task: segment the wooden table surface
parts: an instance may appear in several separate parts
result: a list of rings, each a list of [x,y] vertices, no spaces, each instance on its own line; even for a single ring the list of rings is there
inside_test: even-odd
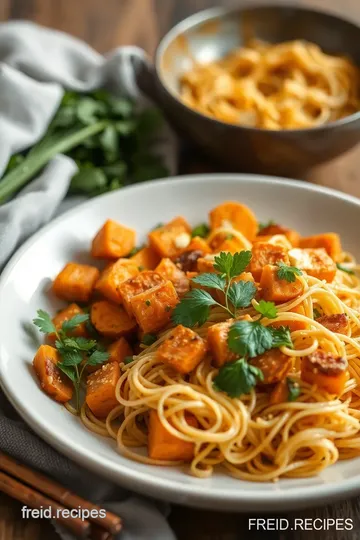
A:
[[[70,33],[86,41],[101,53],[123,44],[135,44],[145,49],[149,54],[153,54],[160,37],[175,23],[192,13],[220,3],[229,7],[241,4],[240,0],[0,0],[0,20],[24,18]],[[360,501],[353,499],[322,508],[316,508],[274,516],[290,518],[352,518],[354,527],[353,532],[333,531],[259,532],[248,532],[248,516],[240,514],[224,514],[174,507],[170,520],[179,540],[219,540],[256,539],[264,537],[285,540],[297,540],[323,538],[330,540],[354,540],[360,538]],[[0,494],[0,540],[53,540],[59,539],[47,521],[21,520],[20,504]],[[307,180],[360,196],[360,147],[337,160],[313,171]],[[344,14],[360,23],[360,0],[292,0],[292,3],[331,10],[335,13]],[[181,164],[181,172],[199,172],[213,170],[213,166],[204,160],[195,148],[186,153],[186,159]],[[271,0],[262,0],[262,4],[271,3]],[[248,0],[247,4],[257,4],[252,0]],[[258,513],[256,517],[264,517]]]

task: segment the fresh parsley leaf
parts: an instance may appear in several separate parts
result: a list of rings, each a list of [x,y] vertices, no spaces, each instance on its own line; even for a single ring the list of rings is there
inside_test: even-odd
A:
[[[260,223],[259,224],[259,232],[268,227],[272,226],[276,224],[274,220],[269,220],[268,222]]]
[[[193,282],[203,286],[220,290],[224,291],[226,285],[226,281],[224,277],[218,274],[214,273],[204,273],[191,279]]]
[[[298,268],[294,266],[289,266],[284,263],[281,260],[277,265],[279,268],[277,272],[277,275],[280,280],[285,280],[291,283],[296,281],[296,277],[302,275],[302,271]]]
[[[39,329],[42,333],[56,333],[56,329],[49,314],[45,311],[40,309],[37,312],[38,317],[34,319],[33,322]]]
[[[262,300],[260,300],[259,304],[255,307],[256,311],[258,311],[262,316],[267,318],[269,319],[273,319],[277,317],[277,309],[274,303],[273,302],[269,302]]]
[[[314,306],[313,310],[313,314],[315,319],[319,319],[317,318],[321,317],[321,315],[320,311],[316,308]]]
[[[234,398],[241,396],[243,394],[248,394],[255,385],[258,380],[263,380],[263,375],[260,369],[247,363],[243,357],[231,363],[227,363],[221,367],[218,374],[214,380],[214,386],[216,390],[225,392],[229,397]]]
[[[293,381],[291,378],[287,377],[286,381],[288,390],[288,401],[292,402],[296,400],[299,396],[301,394],[301,390],[299,384]]]
[[[95,348],[97,343],[96,344],[96,340],[91,340],[84,337],[64,337],[62,340],[63,346],[66,348],[71,348],[76,350],[85,351],[89,351]]]
[[[142,339],[142,343],[146,345],[146,346],[150,346],[151,345],[157,341],[157,336],[149,333],[150,334],[144,334],[143,338]]]
[[[68,332],[73,330],[78,326],[83,323],[87,322],[89,319],[89,314],[83,313],[85,314],[79,313],[70,319],[66,321],[62,324],[62,331],[64,332]]]
[[[210,230],[209,226],[205,223],[201,223],[203,224],[200,224],[195,227],[194,228],[191,233],[192,237],[199,236],[197,237],[206,238],[209,234]]]
[[[353,270],[339,263],[336,263],[337,268],[342,271],[351,275],[353,275],[356,273]]]
[[[208,292],[200,289],[193,289],[192,291],[188,292],[176,306],[172,314],[172,320],[176,325],[181,324],[187,327],[192,327],[196,325],[200,326],[205,323],[209,316],[210,312],[210,306],[217,305],[217,303]]]
[[[228,293],[229,300],[235,309],[244,308],[249,306],[256,293],[256,287],[253,282],[249,281],[244,281],[242,280],[238,282],[233,282],[230,286]]]
[[[67,365],[62,362],[58,362],[57,365],[58,368],[74,383],[74,386],[77,382],[77,374],[73,366],[71,365]]]
[[[256,321],[236,321],[231,327],[228,334],[228,345],[231,351],[235,352],[241,357],[254,357],[272,348],[273,342],[273,338],[271,330]]]
[[[110,356],[108,352],[99,350],[95,350],[88,358],[86,364],[94,366],[95,365],[102,364],[109,359],[109,355]]]
[[[64,366],[75,366],[80,364],[83,360],[83,354],[82,354],[78,351],[64,349],[60,347],[58,350],[61,356],[61,361]]]
[[[246,250],[233,254],[226,252],[222,252],[214,258],[214,268],[229,279],[231,279],[237,276],[242,273],[250,262],[252,256],[251,251],[244,251]]]
[[[283,346],[290,347],[288,348],[293,348],[293,343],[291,337],[290,330],[288,326],[281,326],[278,328],[274,328],[270,327],[269,329],[271,330],[272,334],[272,346],[273,348],[277,348]]]
[[[124,359],[124,364],[126,365],[133,362],[134,359],[133,356],[126,356]]]

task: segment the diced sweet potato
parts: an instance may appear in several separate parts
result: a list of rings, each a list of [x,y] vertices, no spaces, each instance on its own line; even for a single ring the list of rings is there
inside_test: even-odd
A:
[[[211,249],[208,243],[205,239],[198,236],[191,238],[190,244],[184,249],[184,252],[195,251],[200,251],[204,254],[206,254],[211,253]]]
[[[63,403],[67,402],[72,398],[73,388],[72,382],[61,371],[56,365],[61,360],[56,349],[48,345],[41,345],[38,350],[33,360],[33,367],[39,379],[41,387],[47,394],[57,401]]]
[[[197,260],[197,271],[200,273],[215,273],[216,271],[214,267],[214,256],[208,255],[206,257],[202,257]]]
[[[324,233],[320,234],[301,238],[299,245],[300,248],[324,248],[329,256],[336,262],[340,260],[341,255],[342,251],[341,243],[339,235],[335,233]]]
[[[305,272],[309,275],[328,282],[332,282],[336,274],[337,267],[335,263],[327,253],[324,248],[310,249],[304,249],[296,248],[289,251],[288,253],[291,265],[295,266]]]
[[[233,238],[226,238],[218,245],[214,248],[214,252],[216,253],[225,252],[229,252],[233,254],[248,249],[248,244],[243,243],[240,239],[235,236],[231,237]]]
[[[142,293],[151,288],[166,282],[166,280],[158,273],[153,271],[143,271],[137,276],[126,281],[119,286],[119,290],[122,300],[123,305],[129,316],[133,316],[133,313],[131,305],[131,298],[136,295]]]
[[[173,284],[179,296],[184,295],[189,289],[189,280],[184,272],[177,267],[169,258],[163,258],[155,270],[158,273],[166,280],[170,280]]]
[[[272,224],[265,227],[258,232],[258,237],[265,236],[271,237],[275,235],[285,235],[293,247],[298,247],[300,240],[300,235],[297,231],[282,226],[278,224]]]
[[[96,282],[99,276],[99,271],[96,267],[70,262],[62,269],[53,282],[53,290],[56,296],[71,302],[80,302],[87,303],[90,299],[92,293]]]
[[[76,304],[72,303],[62,310],[58,312],[56,316],[52,320],[57,331],[61,329],[63,323],[71,319],[76,315],[84,313],[82,309]],[[82,323],[76,327],[73,331],[68,332],[68,336],[81,336],[85,337],[87,333],[85,323]],[[49,334],[48,337],[50,341],[55,341],[55,334]]]
[[[270,405],[273,405],[281,403],[286,402],[289,400],[289,391],[288,384],[286,379],[284,379],[276,384],[276,385],[273,389],[270,394],[269,401]]]
[[[255,281],[260,281],[263,269],[267,265],[275,265],[280,262],[282,262],[288,265],[289,263],[289,258],[286,249],[281,246],[265,243],[258,242],[253,245],[252,254],[252,258],[250,262],[249,269],[254,277]]]
[[[95,372],[88,376],[86,390],[86,403],[94,415],[99,418],[105,418],[111,411],[115,407],[119,404],[116,398],[115,393],[116,385],[120,377],[120,370],[119,363],[115,362],[109,362],[104,364]]]
[[[138,266],[140,270],[153,270],[157,266],[160,261],[160,257],[155,250],[148,246],[147,245],[129,259]]]
[[[123,336],[116,341],[112,343],[109,346],[107,350],[109,354],[109,361],[114,361],[119,363],[123,362],[126,356],[131,356],[133,353],[132,349],[127,341]]]
[[[233,228],[239,231],[250,241],[255,237],[258,229],[258,224],[255,216],[251,210],[246,206],[234,201],[228,201],[230,202],[225,202],[214,208],[209,214],[210,222],[210,226],[212,230],[223,227]]]
[[[292,366],[292,357],[286,355],[276,348],[267,351],[261,355],[251,359],[249,362],[254,366],[261,370],[264,378],[261,384],[272,384],[283,380],[289,372]]]
[[[95,286],[95,289],[108,299],[116,303],[122,303],[122,297],[119,289],[120,285],[129,279],[139,274],[138,266],[133,262],[128,259],[120,258],[119,260],[107,266],[101,274]]]
[[[347,316],[345,313],[335,314],[327,316],[325,315],[320,317],[315,320],[321,324],[325,327],[332,332],[342,334],[347,334],[349,329],[349,321]]]
[[[318,350],[302,359],[301,368],[301,379],[313,385],[317,385],[321,389],[329,393],[338,395],[342,393],[348,379],[347,364],[346,360],[343,358],[318,349]]]
[[[181,461],[191,461],[194,455],[194,444],[190,442],[181,440],[168,432],[161,422],[156,410],[151,410],[149,415],[148,436],[148,454],[151,459]],[[188,412],[185,417],[188,424],[193,427],[198,427],[198,423],[195,417]]]
[[[307,328],[308,324],[307,323],[303,321],[293,320],[283,320],[278,322],[274,321],[271,325],[276,328],[283,326],[288,326],[290,331],[291,332],[299,330],[303,330]],[[304,307],[301,303],[290,310],[288,311],[291,313],[297,313],[301,315],[305,315],[305,311]]]
[[[141,329],[146,333],[155,333],[161,329],[169,323],[173,309],[179,300],[174,286],[171,281],[167,281],[162,284],[147,290],[140,294],[135,295],[130,299],[132,311]]]
[[[229,319],[227,321],[215,324],[209,327],[207,334],[207,341],[208,347],[213,359],[213,362],[216,367],[220,367],[227,362],[232,361],[236,359],[236,354],[231,351],[228,347],[227,339],[229,330],[233,323],[235,322],[234,319]]]
[[[192,330],[181,325],[178,325],[175,329],[171,331],[167,338],[162,342],[157,351],[157,358],[161,361],[172,366],[174,369],[183,374],[187,374],[194,370],[206,354],[206,342]]]
[[[148,236],[151,247],[162,257],[175,258],[191,243],[191,227],[183,217],[177,217],[165,225],[150,232]]]
[[[136,323],[134,319],[130,318],[122,306],[119,306],[105,300],[103,301],[99,301],[94,303],[91,308],[91,322],[99,333],[105,336],[113,339],[117,339],[123,336],[131,335],[136,330]]]
[[[113,220],[109,219],[104,224],[95,237],[92,242],[91,255],[96,258],[115,259],[122,257],[127,256],[134,247],[136,239],[136,234],[134,230],[120,224]]]
[[[293,283],[278,277],[279,266],[267,265],[263,268],[260,281],[261,295],[264,300],[279,303],[284,303],[295,298],[303,293],[303,283],[297,278]]]

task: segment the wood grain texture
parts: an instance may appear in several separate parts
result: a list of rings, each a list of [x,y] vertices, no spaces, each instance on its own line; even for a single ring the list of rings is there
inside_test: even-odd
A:
[[[67,32],[84,40],[102,53],[120,45],[135,44],[145,49],[150,55],[154,53],[157,43],[170,27],[188,15],[202,9],[221,4],[230,7],[238,6],[241,0],[155,0],[0,0],[0,20],[17,19],[26,19]],[[244,538],[252,540],[264,539],[297,540],[354,540],[360,538],[360,506],[358,498],[321,508],[308,509],[302,512],[293,512],[269,517],[285,517],[289,519],[314,517],[326,518],[353,518],[354,530],[349,532],[343,531],[289,531],[277,532],[249,531],[248,514],[225,514],[175,507],[169,519],[179,540],[239,540]],[[53,529],[47,522],[21,519],[21,505],[0,494],[0,540],[54,540],[58,538]],[[347,155],[317,169],[310,174],[308,180],[360,196],[360,149],[355,149]],[[293,4],[325,9],[353,19],[360,23],[360,0],[292,0]],[[218,166],[202,157],[198,150],[191,147],[184,150],[181,163],[181,172],[199,172],[221,170]],[[243,0],[241,4],[256,5],[254,0]],[[272,4],[272,0],[262,0],[260,4]],[[291,0],[277,0],[277,2],[291,3]],[[256,517],[266,517],[259,512]]]

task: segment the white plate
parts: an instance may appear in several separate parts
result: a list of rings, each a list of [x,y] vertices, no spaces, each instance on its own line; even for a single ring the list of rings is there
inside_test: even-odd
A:
[[[345,248],[360,258],[358,225],[360,218],[360,200],[328,189],[290,180],[281,180],[258,176],[217,174],[191,176],[142,184],[93,199],[62,216],[35,235],[15,255],[1,276],[0,287],[0,373],[2,386],[11,402],[29,425],[43,438],[56,448],[79,463],[125,486],[141,493],[187,505],[224,510],[269,510],[305,507],[353,494],[360,490],[360,458],[341,462],[323,472],[317,477],[306,479],[284,479],[276,483],[254,483],[237,480],[220,471],[211,478],[202,480],[192,477],[182,469],[155,467],[130,461],[116,453],[114,441],[99,437],[86,430],[78,420],[44,394],[40,389],[31,366],[36,347],[24,330],[24,324],[31,321],[39,307],[53,312],[62,304],[47,292],[52,279],[68,260],[87,261],[90,240],[106,218],[113,218],[139,231],[139,242],[145,237],[146,232],[160,221],[166,221],[181,213],[194,225],[207,219],[208,210],[224,200],[235,199],[248,204],[262,221],[274,219],[307,234],[333,230],[340,233]]]

